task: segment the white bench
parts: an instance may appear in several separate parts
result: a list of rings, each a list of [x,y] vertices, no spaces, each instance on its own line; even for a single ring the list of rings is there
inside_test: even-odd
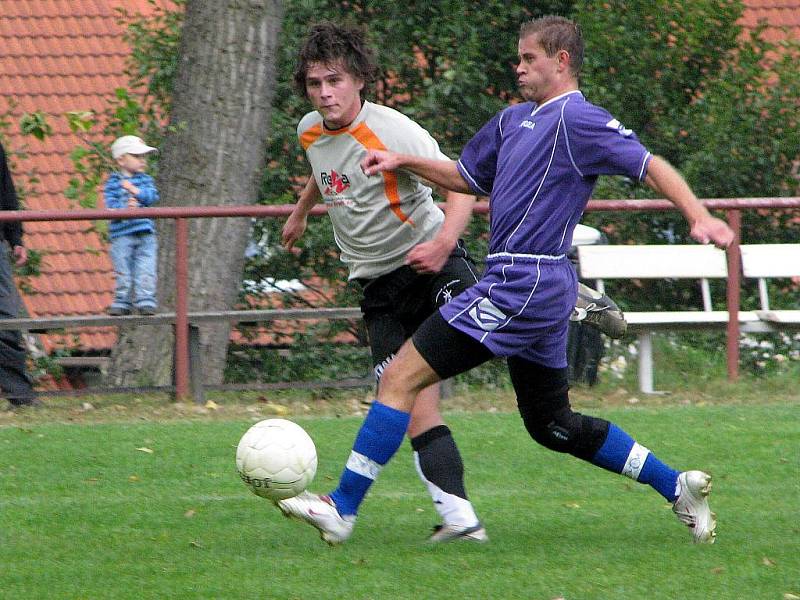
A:
[[[702,306],[695,310],[626,311],[625,316],[628,323],[628,332],[637,334],[639,347],[638,373],[640,390],[644,393],[654,393],[653,374],[652,334],[661,331],[684,330],[726,330],[729,319],[728,310],[713,310],[709,279],[727,279],[727,260],[725,252],[712,246],[693,245],[598,245],[578,247],[579,272],[582,279],[595,280],[597,289],[605,294],[605,279],[694,279],[700,282]],[[740,326],[752,322],[757,322],[760,318],[753,312],[739,312]]]
[[[741,245],[742,268],[744,277],[758,280],[760,310],[755,311],[767,331],[778,331],[800,328],[800,310],[792,309],[775,310],[770,306],[767,278],[783,278],[800,277],[800,244],[763,244]]]

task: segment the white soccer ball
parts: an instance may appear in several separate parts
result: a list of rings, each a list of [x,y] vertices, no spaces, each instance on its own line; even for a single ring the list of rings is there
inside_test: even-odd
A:
[[[236,466],[242,480],[249,489],[257,495],[272,500],[280,500],[296,496],[307,488],[316,473],[317,463],[317,456],[314,442],[303,428],[292,421],[278,418],[263,420],[253,425],[240,439],[236,454]]]

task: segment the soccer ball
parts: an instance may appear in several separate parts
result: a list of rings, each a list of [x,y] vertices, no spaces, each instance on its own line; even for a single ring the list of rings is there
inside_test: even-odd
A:
[[[315,446],[312,439],[304,429],[292,421],[281,419],[267,419],[256,423],[243,435],[238,444],[236,455],[236,466],[241,479],[252,492],[261,497],[275,501],[296,496],[307,488],[316,473],[317,457]]]

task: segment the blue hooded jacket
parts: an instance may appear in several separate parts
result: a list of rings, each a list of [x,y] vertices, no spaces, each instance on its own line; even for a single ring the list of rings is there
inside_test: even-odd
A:
[[[128,177],[119,172],[112,172],[104,187],[104,193],[105,207],[115,209],[128,208],[127,202],[131,194],[122,187],[122,182],[126,179],[139,189],[139,194],[134,196],[141,206],[150,206],[159,200],[159,194],[156,188],[152,177],[144,173],[137,173],[132,176]],[[144,218],[138,219],[111,220],[109,227],[109,237],[113,239],[121,236],[144,232],[155,232],[155,226],[152,219]]]

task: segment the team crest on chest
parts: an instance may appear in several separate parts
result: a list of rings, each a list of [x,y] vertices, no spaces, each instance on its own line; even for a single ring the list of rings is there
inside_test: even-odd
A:
[[[335,170],[331,169],[330,173],[324,171],[320,174],[320,178],[325,188],[323,191],[323,196],[333,196],[341,194],[350,188],[351,183],[346,174],[338,174]]]

